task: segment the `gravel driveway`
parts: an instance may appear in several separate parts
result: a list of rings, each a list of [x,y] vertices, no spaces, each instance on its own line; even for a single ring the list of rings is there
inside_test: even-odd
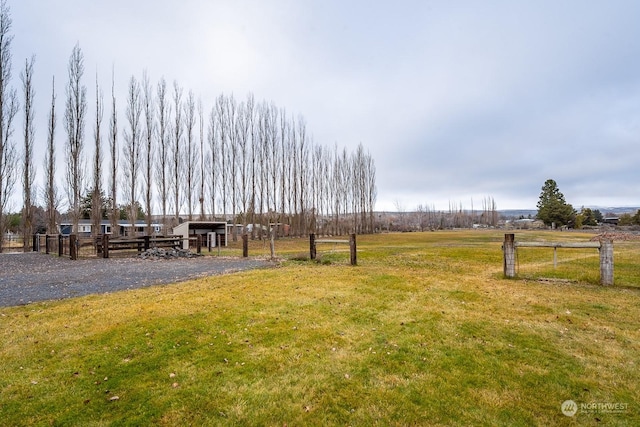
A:
[[[14,253],[0,254],[0,307],[15,306],[41,301],[67,298],[92,294],[106,293],[161,284],[169,284],[205,276],[217,275],[250,269],[270,267],[272,264],[265,260],[206,257],[160,260],[143,260],[135,258],[83,259],[72,261],[68,259],[39,253]]]

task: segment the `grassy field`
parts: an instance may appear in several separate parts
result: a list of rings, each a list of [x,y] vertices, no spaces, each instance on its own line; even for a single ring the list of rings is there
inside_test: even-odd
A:
[[[271,425],[275,426],[328,425],[523,425],[640,425],[640,242],[615,243],[615,287],[598,286],[598,251],[558,250],[558,268],[553,268],[553,249],[523,248],[518,251],[518,279],[503,279],[501,244],[505,234],[495,231],[463,231],[358,236],[358,266],[350,267],[348,246],[319,245],[320,263],[303,260],[308,251],[308,240],[277,241],[276,253],[284,260],[279,267],[132,291],[0,309],[0,418],[2,425]],[[516,240],[588,240],[592,235],[573,233],[516,232]],[[572,418],[562,414],[561,404],[568,399],[576,402],[578,411]],[[250,255],[269,255],[268,244],[251,241]],[[221,255],[239,254],[239,246],[221,251]]]

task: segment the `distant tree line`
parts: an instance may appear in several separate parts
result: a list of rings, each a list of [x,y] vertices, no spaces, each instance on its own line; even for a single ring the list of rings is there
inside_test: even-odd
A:
[[[475,204],[472,199],[470,207],[466,207],[461,203],[450,202],[447,210],[438,210],[433,206],[426,204],[420,204],[410,211],[406,210],[399,201],[395,203],[396,212],[380,212],[376,214],[374,225],[374,231],[431,231],[440,229],[494,227],[498,226],[500,217],[494,197],[487,196],[481,200],[480,204]]]
[[[89,216],[96,232],[101,219],[109,218],[114,227],[121,218],[133,220],[143,217],[150,232],[154,212],[168,227],[186,219],[218,219],[247,227],[255,238],[277,223],[279,231],[286,225],[290,235],[318,234],[368,233],[374,230],[374,210],[376,199],[376,172],[374,160],[361,143],[353,153],[335,146],[328,148],[314,141],[302,116],[295,116],[267,101],[257,102],[252,94],[239,101],[232,95],[219,94],[208,111],[192,91],[186,91],[178,82],[168,85],[164,78],[153,85],[145,71],[140,78],[130,76],[125,101],[116,100],[113,70],[110,98],[105,112],[104,94],[96,74],[94,115],[91,124],[93,136],[89,141],[85,133],[90,120],[83,52],[77,44],[69,57],[62,126],[65,134],[64,161],[64,192],[59,189],[56,165],[59,114],[56,108],[56,79],[52,79],[51,105],[48,113],[43,187],[41,193],[47,232],[56,233],[59,211],[65,201],[68,216],[76,229],[80,219]],[[35,142],[33,77],[35,58],[27,59],[21,75],[24,121],[22,150],[14,140],[15,118],[20,108],[17,90],[12,87],[11,18],[6,0],[0,0],[0,236],[4,236],[8,223],[8,202],[15,193],[17,172],[21,172],[23,192],[22,229],[26,244],[34,230],[34,210],[37,206],[34,185],[33,147]],[[119,122],[118,103],[125,105],[124,123]]]

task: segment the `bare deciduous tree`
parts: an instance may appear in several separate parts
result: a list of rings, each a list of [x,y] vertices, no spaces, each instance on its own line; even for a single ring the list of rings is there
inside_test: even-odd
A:
[[[6,215],[10,198],[12,194],[16,179],[15,169],[16,165],[16,151],[15,144],[12,140],[13,128],[13,121],[18,110],[17,94],[15,88],[10,87],[12,72],[12,63],[11,44],[13,37],[10,33],[12,22],[6,0],[1,0],[0,5],[0,252],[3,252],[3,243],[6,227]]]
[[[183,110],[182,101],[183,90],[175,80],[174,82],[174,94],[173,98],[175,115],[174,120],[173,135],[171,155],[171,185],[173,192],[173,202],[175,211],[174,222],[176,226],[179,222],[180,210],[182,202],[180,196],[181,182],[183,162],[183,151],[182,147],[183,133],[183,118],[182,114]]]
[[[23,110],[24,114],[24,141],[23,164],[23,209],[22,218],[23,248],[26,253],[29,247],[30,237],[33,233],[33,207],[32,202],[33,185],[35,172],[33,162],[33,149],[35,136],[34,117],[34,110],[33,106],[35,93],[33,86],[33,77],[35,57],[25,61],[25,67],[20,77],[23,85],[24,106]]]
[[[169,143],[168,139],[169,135],[168,125],[169,127],[170,106],[167,99],[166,82],[164,78],[158,83],[157,90],[157,115],[158,119],[157,126],[157,143],[158,151],[156,175],[160,200],[163,223],[167,218],[168,191],[169,187],[167,182],[168,178]]]
[[[84,144],[84,131],[87,105],[86,88],[82,83],[82,79],[84,72],[84,55],[77,43],[72,52],[68,65],[68,73],[67,96],[65,114],[65,125],[67,133],[67,176],[67,197],[70,208],[73,230],[77,233],[80,216],[80,204],[84,183],[85,176],[83,152]]]
[[[187,212],[189,221],[193,220],[193,213],[195,209],[195,191],[198,186],[198,182],[199,174],[197,173],[198,155],[198,149],[195,143],[194,129],[196,124],[195,103],[195,97],[192,91],[189,91],[185,105],[186,143],[184,157],[185,161],[184,168],[184,175],[185,181],[184,183],[187,202]]]
[[[205,217],[205,209],[204,205],[205,197],[205,170],[204,161],[205,157],[204,138],[204,115],[202,101],[203,100],[199,99],[198,106],[199,132],[199,136],[200,146],[199,151],[200,155],[199,160],[199,179],[200,189],[199,193],[200,215],[199,219],[204,221]]]
[[[125,192],[125,196],[128,200],[128,210],[127,215],[132,227],[132,234],[135,230],[135,222],[138,215],[138,179],[140,167],[141,141],[141,117],[143,108],[140,91],[140,85],[134,76],[132,76],[129,83],[126,114],[128,129],[125,130],[124,135],[123,157],[125,162],[124,173],[126,184],[124,188]]]
[[[55,110],[55,103],[56,99],[55,90],[55,76],[52,80],[52,88],[51,107],[49,112],[48,121],[47,146],[44,163],[45,171],[45,192],[44,196],[46,205],[47,223],[47,234],[55,233],[57,228],[57,211],[59,203],[55,178],[56,165],[55,144],[56,115]]]
[[[220,184],[219,175],[219,150],[216,136],[217,134],[217,124],[216,109],[214,106],[209,114],[207,138],[208,142],[209,176],[207,180],[210,199],[210,208],[212,217],[215,218],[216,212],[216,199],[218,192],[218,188]]]
[[[109,215],[112,232],[116,232],[118,226],[119,212],[117,201],[118,175],[118,133],[117,114],[114,77],[112,72],[112,88],[111,92],[112,104],[110,124],[109,135],[110,165],[111,169],[110,172],[110,211]]]
[[[226,116],[227,112],[226,103],[226,98],[221,94],[216,101],[215,107],[216,111],[215,113],[216,123],[215,128],[217,132],[216,137],[218,142],[217,147],[217,153],[219,161],[220,193],[220,197],[222,204],[222,216],[225,221],[227,220],[227,191],[229,175],[227,168],[228,162],[226,154],[228,150],[227,134],[228,132]]]
[[[99,87],[97,73],[96,74],[96,106],[94,128],[94,153],[93,172],[91,216],[92,230],[92,236],[97,237],[101,230],[101,222],[103,215],[103,196],[102,173],[102,156],[101,125],[103,117],[104,104],[102,92]]]
[[[144,147],[144,193],[146,228],[146,235],[152,234],[151,224],[152,212],[152,183],[154,139],[154,102],[151,84],[146,70],[143,74],[142,87],[143,97],[142,101],[143,105],[145,126],[144,133],[145,144]]]

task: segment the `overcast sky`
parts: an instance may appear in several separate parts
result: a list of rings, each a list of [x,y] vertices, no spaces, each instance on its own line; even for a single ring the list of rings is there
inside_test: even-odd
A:
[[[52,77],[56,78],[58,115],[62,118],[68,59],[76,42],[85,54],[85,83],[89,89],[89,123],[92,123],[95,73],[108,96],[113,68],[122,115],[127,84],[133,74],[139,79],[146,68],[153,83],[163,77],[170,83],[174,81],[201,97],[207,111],[221,92],[242,99],[251,91],[257,100],[271,101],[289,113],[304,116],[315,143],[354,149],[361,142],[374,158],[377,170],[378,210],[413,209],[419,204],[447,210],[450,203],[479,208],[483,199],[493,197],[499,209],[535,208],[544,180],[552,178],[573,206],[640,206],[640,1],[595,0],[565,1],[414,1],[280,0],[248,1],[162,0],[8,0],[13,22],[13,54],[14,84],[21,94],[19,75],[26,58],[35,54],[37,167],[40,182]],[[57,135],[59,147],[63,147],[65,134],[60,120]],[[90,124],[86,130],[88,148],[93,134]]]

